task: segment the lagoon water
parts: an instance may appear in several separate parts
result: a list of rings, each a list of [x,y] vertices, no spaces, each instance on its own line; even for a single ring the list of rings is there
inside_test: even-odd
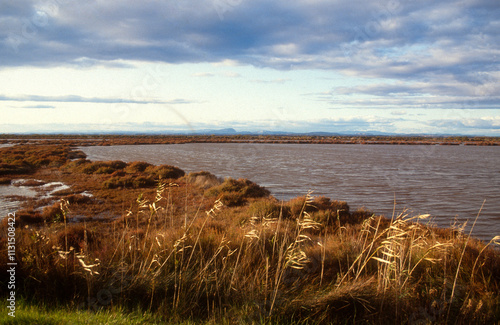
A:
[[[455,222],[472,224],[477,214],[481,211],[473,233],[477,237],[487,241],[500,233],[500,147],[419,145],[277,144],[227,143],[102,146],[81,148],[91,160],[146,161],[150,163],[175,165],[188,172],[205,170],[221,177],[247,178],[269,189],[276,198],[284,200],[303,195],[312,190],[314,196],[326,196],[336,200],[347,201],[352,210],[364,206],[373,212],[391,217],[394,209],[398,214],[407,208],[410,215],[431,214],[433,223],[442,227],[451,227]]]

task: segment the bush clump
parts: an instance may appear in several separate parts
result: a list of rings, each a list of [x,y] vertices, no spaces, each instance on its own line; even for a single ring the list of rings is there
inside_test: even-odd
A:
[[[358,209],[352,213],[348,221],[348,223],[354,224],[361,223],[365,220],[373,216],[374,214],[373,212],[363,207]]]
[[[152,187],[156,185],[156,181],[150,177],[140,176],[138,177],[133,178],[132,184],[134,188],[141,188]]]
[[[184,180],[188,183],[193,184],[201,188],[207,189],[221,184],[222,180],[216,176],[210,173],[205,171],[200,171],[202,172],[197,172],[189,173],[186,177],[185,175]]]
[[[230,206],[237,206],[242,205],[246,203],[248,198],[256,198],[267,197],[270,195],[270,191],[252,182],[247,179],[240,179],[236,180],[231,178],[228,178],[221,184],[206,191],[206,196],[221,196],[221,200],[225,205]]]
[[[63,221],[64,215],[63,211],[61,207],[60,203],[54,203],[52,206],[44,207],[41,215],[44,221],[51,221],[56,222]]]
[[[145,171],[145,170],[153,165],[149,163],[141,161],[136,161],[129,163],[124,169],[126,173],[132,173],[130,174],[137,173],[141,173]]]
[[[20,225],[24,225],[42,223],[44,222],[44,219],[40,213],[32,208],[27,208],[29,209],[23,209],[16,212],[16,222]],[[7,218],[3,219],[7,221]]]
[[[20,163],[18,164],[14,164],[0,163],[0,175],[22,174],[28,174],[32,172],[33,172],[33,168],[27,164]]]
[[[249,205],[248,211],[250,216],[259,220],[266,218],[278,218],[282,212],[283,216],[289,214],[285,206],[282,206],[275,200],[262,199],[264,200],[259,200],[254,202]]]
[[[8,178],[0,178],[0,185],[9,185],[11,184],[11,180]]]
[[[156,179],[177,179],[185,175],[184,171],[176,167],[168,165],[163,165],[155,166],[151,165],[145,169],[145,173],[146,173],[152,176]]]
[[[330,225],[336,222],[340,222],[340,224],[351,223],[351,217],[349,205],[344,201],[333,200],[333,201],[326,197],[316,197],[312,203],[312,205],[319,211],[313,212],[313,217],[316,221],[326,225],[326,224]]]
[[[20,150],[24,150],[25,156],[22,160],[27,163],[36,169],[46,166],[53,167],[59,167],[65,164],[67,160],[68,154],[71,148],[64,146],[39,146],[36,145],[32,146],[26,146]]]
[[[86,158],[87,156],[83,151],[79,150],[71,150],[67,155],[67,159],[72,160]]]
[[[107,166],[101,166],[103,167],[99,167],[94,173],[95,174],[111,174],[115,172],[116,170],[111,167]]]
[[[67,162],[64,166],[64,168],[74,171],[81,171],[84,167],[83,165],[91,164],[91,161],[83,158],[79,159],[78,159]]]
[[[152,187],[156,185],[156,181],[150,177],[142,176],[135,177],[127,175],[122,177],[118,176],[112,177],[103,183],[103,187],[107,189],[124,188],[143,188]]]
[[[130,177],[113,177],[103,182],[103,187],[107,189],[123,188],[132,187],[132,178]]]
[[[95,162],[86,163],[80,171],[86,174],[111,174],[116,171],[124,169],[127,165],[125,162],[117,160],[117,161]]]
[[[92,200],[91,196],[79,194],[71,194],[64,197],[64,199],[70,204],[84,204],[89,202]]]
[[[72,247],[78,250],[86,250],[89,245],[96,243],[97,237],[93,231],[80,224],[70,226],[66,229],[61,231],[57,234],[57,243],[59,247],[66,249],[66,243],[67,245],[67,249],[70,249]]]
[[[354,220],[360,220],[364,218],[360,214],[353,217],[350,211],[349,205],[344,201],[332,200],[329,198],[322,196],[316,197],[310,202],[306,203],[306,196],[302,196],[290,200],[287,205],[290,212],[290,216],[294,218],[299,217],[302,212],[306,212],[310,214],[313,219],[318,222],[325,225],[332,225],[336,223],[344,224],[349,223],[354,223]],[[369,217],[373,214],[370,213],[368,217]]]

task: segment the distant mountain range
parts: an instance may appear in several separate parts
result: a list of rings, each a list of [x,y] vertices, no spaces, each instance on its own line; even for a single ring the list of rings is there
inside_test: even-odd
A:
[[[335,132],[326,132],[322,131],[306,132],[276,131],[263,130],[257,131],[238,131],[233,128],[223,128],[219,129],[209,129],[189,130],[177,131],[173,130],[137,131],[123,131],[117,130],[111,131],[77,130],[71,131],[53,132],[47,131],[35,132],[17,133],[22,134],[71,135],[75,134],[86,135],[205,135],[226,136],[237,135],[260,136],[258,135],[271,136],[320,136],[324,137],[333,136],[402,136],[409,137],[413,136],[430,137],[443,137],[464,136],[473,137],[476,135],[452,134],[427,134],[423,133],[419,134],[414,133],[410,134],[382,132],[378,131],[369,131],[357,132],[353,131]]]
[[[324,132],[320,131],[314,132],[301,132],[279,131],[270,131],[266,130],[258,131],[237,131],[233,128],[224,128],[222,129],[203,129],[191,131],[177,131],[167,132],[169,131],[161,132],[151,132],[151,134],[171,134],[178,135],[176,134],[189,135],[260,135],[283,136],[334,136],[357,135],[397,135],[394,133],[387,133],[374,131],[372,132],[344,132],[340,133],[332,132]]]
[[[395,136],[399,135],[408,136],[417,136],[412,134],[405,134],[391,133],[375,131],[353,132],[326,132],[322,131],[310,132],[302,132],[280,131],[270,131],[266,130],[258,131],[237,131],[233,128],[225,128],[221,129],[203,129],[194,131],[174,132],[155,132],[151,134],[171,134],[178,135],[176,134],[187,135],[258,135],[281,136]]]

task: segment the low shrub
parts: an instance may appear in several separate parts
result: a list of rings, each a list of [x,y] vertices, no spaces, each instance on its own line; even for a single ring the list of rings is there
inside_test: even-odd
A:
[[[83,166],[81,166],[81,172],[87,174],[92,174],[99,168],[96,164],[92,163],[88,163]]]
[[[310,213],[313,219],[318,222],[325,225],[331,225],[334,223],[339,222],[342,224],[346,223],[351,218],[349,205],[344,201],[332,200],[323,196],[316,197],[310,202],[306,204],[306,196],[302,196],[290,200],[287,204],[290,212],[290,216],[297,218],[302,211]]]
[[[64,201],[65,200],[70,204],[84,204],[89,202],[93,199],[91,197],[87,195],[77,194],[72,194],[64,197]]]
[[[10,185],[11,183],[11,179],[7,178],[0,178],[0,185]]]
[[[6,175],[25,174],[29,174],[33,172],[34,170],[30,165],[24,164],[12,164],[0,163],[0,175]]]
[[[32,224],[43,223],[45,219],[42,216],[37,210],[36,212],[33,208],[29,208],[27,209],[23,209],[16,212],[16,220],[19,224],[20,225],[25,225]],[[5,220],[7,219],[6,217]]]
[[[94,173],[95,174],[111,174],[115,172],[116,170],[108,166],[101,166],[103,167],[99,167]]]
[[[64,215],[60,205],[60,203],[54,203],[52,206],[44,207],[41,215],[43,219],[47,221],[58,222],[63,221]]]
[[[334,200],[335,201],[331,201],[330,209],[336,212],[342,213],[346,215],[348,215],[350,211],[350,208],[346,201],[342,201]]]
[[[47,166],[50,167],[59,167],[63,165],[67,162],[69,153],[72,149],[68,146],[50,145],[26,145],[22,146],[11,147],[11,153],[16,154],[21,153],[23,156],[22,160],[29,165],[36,169]]]
[[[121,170],[125,168],[127,165],[125,162],[117,160],[118,161],[114,161],[96,162],[86,163],[80,171],[86,174],[110,174],[117,170]]]
[[[105,162],[106,166],[108,166],[116,170],[119,169],[124,169],[127,165],[128,164],[124,162],[119,160],[117,160],[115,161]]]
[[[236,180],[231,178],[227,178],[223,183],[218,186],[208,190],[207,193],[210,196],[218,195],[222,193],[229,193],[234,192],[241,193],[245,197],[249,197],[256,198],[269,196],[270,192],[266,189],[252,182],[247,179],[240,179]]]
[[[156,179],[177,179],[185,175],[184,171],[176,167],[168,165],[166,165],[152,166],[154,165],[150,166],[145,169],[145,173],[146,173],[152,176]]]
[[[227,178],[223,183],[218,186],[209,189],[204,193],[208,196],[220,196],[223,203],[229,206],[235,206],[242,205],[246,203],[248,198],[256,198],[267,197],[271,194],[268,190],[252,182],[247,179],[240,179],[236,180],[231,178]]]
[[[186,177],[185,175],[184,180],[188,183],[193,184],[201,188],[206,189],[222,184],[222,180],[216,176],[210,173],[205,171],[200,171],[202,172],[197,172],[189,173]]]
[[[64,230],[58,232],[57,237],[57,243],[61,248],[66,249],[66,243],[67,245],[67,249],[71,249],[69,248],[72,247],[80,251],[88,249],[89,245],[93,244],[97,241],[97,237],[93,231],[84,227],[86,225],[78,224],[69,226]]]
[[[140,176],[138,177],[133,178],[132,182],[132,186],[135,188],[142,188],[153,187],[156,185],[156,181],[150,177]]]
[[[264,200],[258,200],[250,204],[248,210],[249,215],[260,220],[264,218],[278,218],[280,215],[280,213],[287,214],[282,212],[285,207],[276,202],[272,200],[262,199]]]
[[[363,207],[359,208],[350,215],[350,217],[345,221],[348,223],[353,224],[357,224],[361,223],[365,220],[373,216],[374,214],[373,212]]]
[[[67,155],[67,159],[71,160],[78,159],[86,158],[87,156],[83,151],[79,150],[71,150]]]
[[[229,207],[241,206],[247,202],[246,200],[241,193],[235,192],[230,192],[226,193],[223,193],[220,199],[223,204]]]
[[[81,165],[91,164],[91,161],[82,158],[80,159],[74,160],[67,162],[64,166],[64,168],[77,171],[81,171],[81,168],[82,170],[84,166]]]
[[[132,178],[130,177],[113,177],[103,182],[103,187],[107,189],[111,189],[122,188],[132,187]]]
[[[338,219],[338,217],[337,213],[332,211],[332,210],[327,209],[329,210],[321,210],[314,212],[311,214],[311,218],[315,221],[323,225],[331,225],[335,223]]]
[[[114,171],[112,174],[111,172],[111,176],[115,177],[118,176],[125,176],[127,173],[123,170],[118,170]]]
[[[305,208],[304,206],[306,201],[306,197],[305,196],[301,196],[292,199],[287,202],[287,206],[290,212],[290,216],[293,217],[298,217]],[[308,208],[311,209],[311,207]]]
[[[156,185],[156,181],[153,178],[145,176],[139,176],[135,177],[128,175],[123,177],[117,176],[113,177],[103,182],[103,187],[107,189],[124,188],[144,188],[153,187]]]
[[[140,161],[135,161],[130,163],[124,168],[125,172],[130,173],[140,173],[144,172],[147,168],[153,166],[152,164],[146,162]]]

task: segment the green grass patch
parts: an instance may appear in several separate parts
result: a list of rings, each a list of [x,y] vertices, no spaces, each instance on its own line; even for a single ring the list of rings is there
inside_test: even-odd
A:
[[[168,324],[158,317],[152,314],[138,311],[132,312],[126,312],[121,309],[103,309],[95,312],[91,311],[74,309],[67,307],[52,308],[41,306],[30,305],[23,302],[19,302],[15,313],[15,317],[9,316],[5,304],[2,308],[3,311],[0,315],[0,323],[7,325],[23,324],[52,325],[72,324],[73,325],[85,324]]]

